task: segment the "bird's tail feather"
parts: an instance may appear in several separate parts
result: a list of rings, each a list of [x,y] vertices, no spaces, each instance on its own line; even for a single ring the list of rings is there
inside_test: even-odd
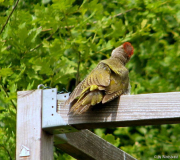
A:
[[[80,97],[82,98],[78,100],[71,108],[68,114],[72,113],[75,114],[81,114],[87,111],[90,107],[91,106],[95,105],[101,102],[103,98],[103,92],[98,90],[94,90],[96,91],[87,92],[89,93],[83,94],[85,95]]]

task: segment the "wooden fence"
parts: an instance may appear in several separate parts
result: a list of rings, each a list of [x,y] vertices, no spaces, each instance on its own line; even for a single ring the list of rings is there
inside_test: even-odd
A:
[[[90,160],[94,159],[99,160],[135,160],[132,156],[117,148],[108,142],[99,137],[87,129],[97,128],[120,127],[129,126],[171,124],[180,123],[180,92],[159,93],[132,95],[124,95],[106,104],[94,106],[91,110],[84,114],[76,116],[68,115],[69,107],[63,107],[64,101],[68,98],[68,94],[57,95],[57,90],[55,88],[44,90],[22,91],[18,92],[17,124],[16,155],[16,159],[43,160],[53,160],[53,145],[54,145],[75,158],[79,160]]]

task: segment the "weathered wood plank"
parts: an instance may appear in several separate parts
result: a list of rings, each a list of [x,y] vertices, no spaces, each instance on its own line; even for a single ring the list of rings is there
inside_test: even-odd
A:
[[[156,93],[150,94],[128,95],[124,95],[106,104],[102,105],[103,104],[94,106],[91,110],[84,114],[75,116],[71,115],[67,116],[69,110],[69,106],[64,108],[62,106],[58,112],[67,123],[73,126],[78,129],[100,128],[101,127],[115,127],[141,125],[150,125],[167,124],[180,123],[180,92],[169,92],[167,93]]]
[[[56,144],[56,148],[57,147],[67,153],[76,158],[80,160],[95,160],[93,159],[100,160],[135,160],[135,158],[134,158],[125,152],[117,148],[108,142],[102,139],[88,130],[83,130],[79,132],[69,133],[64,134],[58,137],[55,137],[56,140],[60,139],[60,141],[62,136],[63,138],[61,139],[65,142],[61,144]]]
[[[53,136],[46,133],[42,130],[41,123],[41,117],[42,97],[42,90],[36,90],[32,91],[22,91],[18,92],[18,98],[17,117],[17,121],[16,148],[16,160],[24,159],[33,160],[53,160]]]

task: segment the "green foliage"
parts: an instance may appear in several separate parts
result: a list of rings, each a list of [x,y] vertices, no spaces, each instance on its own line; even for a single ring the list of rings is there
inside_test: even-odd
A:
[[[127,66],[130,71],[130,75],[132,90],[132,94],[160,92],[179,91],[180,68],[179,64],[180,58],[180,2],[177,0],[161,0],[157,1],[153,0],[138,0],[134,1],[128,0],[115,1],[105,0],[69,0],[63,1],[51,0],[20,1],[17,7],[0,36],[0,137],[0,159],[14,159],[15,155],[15,139],[16,107],[16,95],[17,91],[34,89],[41,83],[47,86],[56,87],[61,91],[64,87],[71,92],[76,84],[86,76],[96,65],[102,59],[109,58],[111,50],[126,41],[130,41],[133,45],[135,49],[134,55]],[[153,159],[155,155],[166,155],[177,154],[179,150],[179,125],[163,125],[161,126],[153,126],[131,127],[108,129],[96,129],[95,133],[139,159]],[[10,13],[15,2],[11,0],[8,1],[0,0],[0,29],[3,27]],[[55,158],[58,159],[63,154],[56,149]],[[63,155],[63,159],[68,159],[68,155]]]
[[[178,140],[179,134],[173,130],[180,131],[179,126],[180,125],[162,125],[160,126],[154,126],[136,127],[116,128],[114,132],[115,137],[121,137],[121,141],[120,148],[129,153],[138,159],[148,159],[146,158],[151,159],[153,160],[155,155],[178,155],[179,145],[180,141]]]
[[[74,158],[69,155],[65,153],[64,153],[56,148],[54,148],[54,159],[57,160],[76,160]]]
[[[117,147],[120,145],[120,139],[119,138],[115,139],[115,136],[111,134],[107,134],[105,135],[104,133],[105,129],[97,129],[95,130],[95,134],[97,134],[99,136],[112,144]]]

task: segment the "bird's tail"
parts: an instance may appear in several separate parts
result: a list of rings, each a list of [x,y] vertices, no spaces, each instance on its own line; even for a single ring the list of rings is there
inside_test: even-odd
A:
[[[103,92],[99,90],[96,90],[86,93],[79,99],[78,100],[71,108],[68,114],[73,113],[74,115],[77,114],[81,114],[87,111],[90,107],[91,106],[95,105],[101,102],[103,98]]]

